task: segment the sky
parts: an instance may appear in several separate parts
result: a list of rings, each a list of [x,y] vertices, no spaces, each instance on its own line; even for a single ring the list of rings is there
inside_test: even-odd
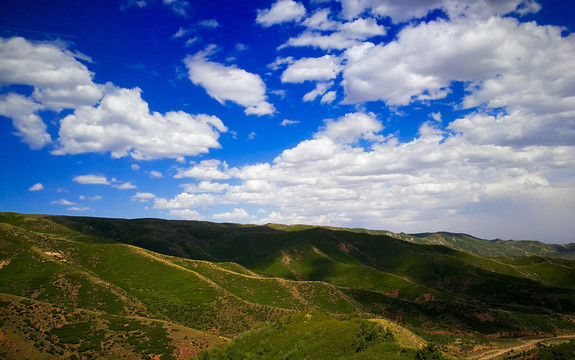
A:
[[[487,239],[530,239],[558,243],[575,242],[575,2],[536,0],[250,0],[246,1],[200,0],[124,0],[118,1],[4,0],[0,10],[0,211],[126,218],[148,217],[252,224],[279,223],[358,227],[409,233],[439,231],[463,232]]]

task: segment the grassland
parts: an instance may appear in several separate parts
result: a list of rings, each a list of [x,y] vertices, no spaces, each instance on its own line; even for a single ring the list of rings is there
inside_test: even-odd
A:
[[[152,219],[132,220],[0,213],[0,357],[5,358],[73,358],[111,356],[121,358],[188,358],[199,354],[205,358],[269,358],[281,353],[287,358],[346,358],[370,359],[381,353],[403,360],[437,354],[436,348],[410,348],[408,343],[437,344],[444,353],[463,357],[480,347],[491,347],[495,339],[529,335],[550,336],[575,332],[575,261],[541,256],[488,258],[441,245],[421,245],[388,234],[302,226],[252,226]],[[367,327],[369,341],[358,347],[360,329]],[[336,338],[339,345],[326,346]]]

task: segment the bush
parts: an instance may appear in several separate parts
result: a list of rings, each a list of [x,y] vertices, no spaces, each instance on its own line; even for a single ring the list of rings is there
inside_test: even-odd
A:
[[[416,355],[415,360],[444,360],[445,358],[442,354],[438,347],[433,345],[427,345],[426,347],[418,351]]]

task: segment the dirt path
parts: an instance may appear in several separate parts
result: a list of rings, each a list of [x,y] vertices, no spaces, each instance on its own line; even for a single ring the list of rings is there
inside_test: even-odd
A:
[[[495,359],[513,350],[515,353],[520,352],[534,348],[536,344],[543,341],[572,339],[575,338],[575,335],[564,335],[562,336],[553,337],[537,338],[518,338],[519,341],[523,342],[523,344],[515,346],[505,348],[488,350],[486,352],[472,356],[470,359],[479,360],[486,360]]]

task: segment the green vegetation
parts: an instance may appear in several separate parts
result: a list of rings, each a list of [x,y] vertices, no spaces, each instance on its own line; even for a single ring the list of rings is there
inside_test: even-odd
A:
[[[446,351],[459,357],[498,338],[537,335],[541,337],[575,333],[575,260],[544,256],[510,257],[505,243],[487,242],[506,257],[489,258],[435,243],[430,246],[407,241],[408,235],[357,229],[347,230],[307,226],[252,226],[152,219],[131,220],[0,213],[0,358],[67,358],[98,357],[184,359],[200,354],[200,358],[270,358],[442,359]],[[457,234],[423,234],[420,239],[457,238],[459,248],[478,246],[486,241]],[[530,243],[530,251],[540,247]]]
[[[360,319],[344,320],[338,320],[317,312],[306,312],[295,314],[281,319],[256,330],[250,331],[238,337],[230,343],[212,350],[200,352],[199,359],[351,359],[433,359],[427,356],[426,348],[420,350],[412,348],[406,348],[398,345],[393,332],[377,323]]]

